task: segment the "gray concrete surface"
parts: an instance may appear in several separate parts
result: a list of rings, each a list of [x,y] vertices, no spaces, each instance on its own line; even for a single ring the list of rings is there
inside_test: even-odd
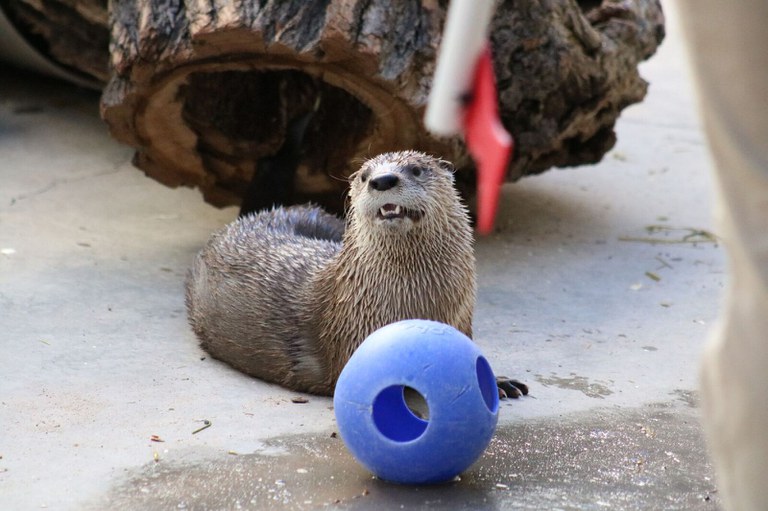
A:
[[[667,42],[641,72],[652,83],[646,102],[627,109],[619,122],[617,147],[597,166],[553,171],[505,188],[499,233],[478,241],[479,296],[475,325],[476,339],[498,374],[517,376],[531,384],[531,396],[502,405],[498,434],[485,456],[457,482],[433,488],[399,487],[377,481],[354,463],[339,440],[330,437],[335,428],[330,399],[309,396],[308,404],[291,403],[292,392],[250,379],[204,356],[185,321],[182,280],[193,256],[212,231],[235,217],[235,209],[217,210],[205,204],[196,190],[164,188],[131,166],[131,151],[111,140],[98,116],[96,95],[0,67],[0,470],[0,507],[7,509],[316,509],[328,506],[347,509],[717,509],[718,497],[697,423],[696,392],[698,354],[716,315],[725,276],[723,249],[692,232],[711,229],[712,183],[705,141],[695,112],[691,84],[677,26],[672,15]],[[194,435],[205,418],[212,426]]]

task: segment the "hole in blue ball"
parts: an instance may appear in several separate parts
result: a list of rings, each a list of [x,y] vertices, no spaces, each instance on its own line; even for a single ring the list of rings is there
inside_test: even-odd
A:
[[[391,440],[398,442],[408,442],[418,438],[425,432],[429,422],[420,418],[410,409],[405,399],[405,390],[409,388],[409,394],[418,394],[425,407],[426,401],[423,396],[414,389],[400,385],[393,385],[382,390],[375,398],[373,404],[373,420],[380,433]]]
[[[417,391],[413,388],[408,386],[403,386],[403,394],[406,405],[413,414],[418,418],[428,421],[429,419],[429,407],[424,397]]]
[[[497,384],[495,377],[489,364],[485,358],[481,356],[476,360],[476,370],[479,387],[485,403],[491,413],[496,413],[499,401]]]

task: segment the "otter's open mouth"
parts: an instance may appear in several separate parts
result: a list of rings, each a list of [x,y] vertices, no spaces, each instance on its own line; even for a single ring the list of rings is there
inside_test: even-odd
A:
[[[377,219],[384,220],[392,220],[408,218],[414,221],[418,221],[422,218],[423,213],[419,211],[406,208],[402,206],[388,203],[379,208],[377,215]]]

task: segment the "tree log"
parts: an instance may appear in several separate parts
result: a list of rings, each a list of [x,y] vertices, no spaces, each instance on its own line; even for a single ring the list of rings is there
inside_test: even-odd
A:
[[[68,70],[90,82],[104,84],[110,79],[108,46],[110,33],[108,23],[107,0],[0,0],[0,5],[13,23],[15,28],[41,53]]]
[[[315,201],[337,212],[343,209],[346,177],[368,156],[384,151],[411,148],[428,151],[456,162],[460,180],[473,187],[473,165],[460,138],[436,138],[426,131],[422,122],[448,2],[435,0],[269,0],[234,2],[219,0],[122,0],[110,4],[112,76],[102,96],[102,113],[116,139],[137,148],[135,163],[149,175],[168,185],[199,186],[208,202],[221,206],[239,203],[260,164],[283,149],[292,121],[310,114],[289,202]],[[508,180],[555,167],[597,162],[615,143],[614,123],[623,108],[644,98],[647,84],[638,75],[637,64],[652,55],[665,34],[659,0],[590,1],[560,0],[508,0],[500,3],[492,25],[492,41],[502,120],[517,142],[516,154],[508,169]]]

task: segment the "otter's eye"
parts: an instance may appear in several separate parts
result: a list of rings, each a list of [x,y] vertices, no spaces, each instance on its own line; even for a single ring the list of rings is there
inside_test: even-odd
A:
[[[418,166],[410,166],[406,169],[412,176],[417,177],[421,176],[423,172],[422,168]]]
[[[365,172],[360,174],[360,181],[364,184],[367,180],[369,176],[367,172]]]

